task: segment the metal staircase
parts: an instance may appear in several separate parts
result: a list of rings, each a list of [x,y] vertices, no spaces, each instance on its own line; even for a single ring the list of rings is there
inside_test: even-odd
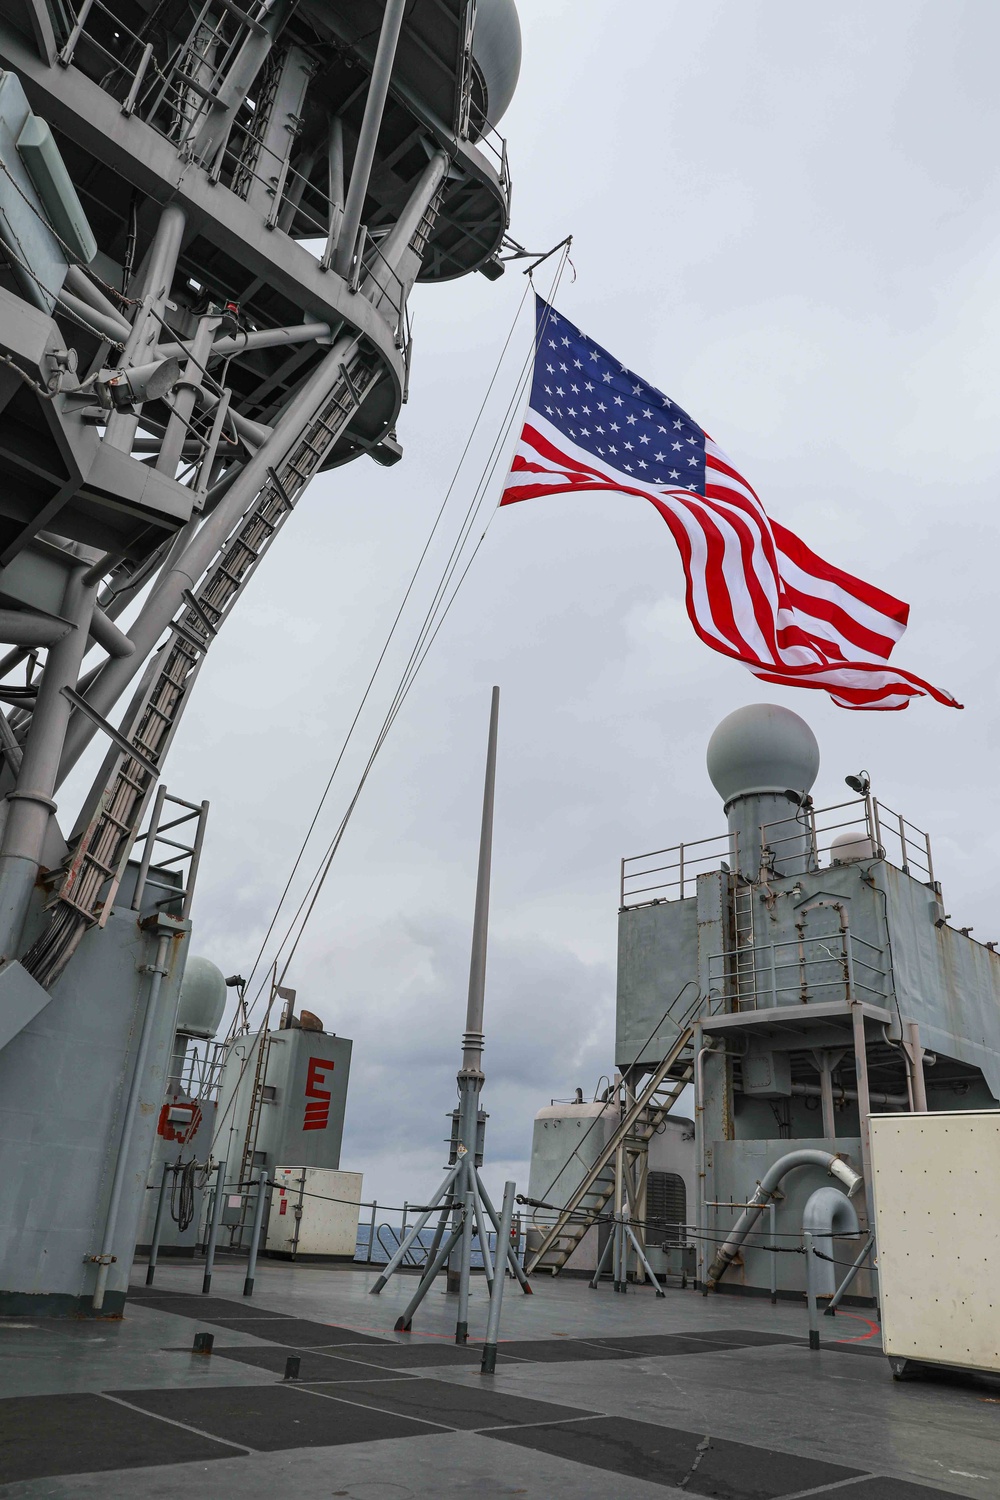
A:
[[[560,1211],[556,1220],[525,1268],[529,1276],[536,1271],[549,1271],[554,1277],[563,1268],[590,1228],[595,1224],[614,1196],[616,1184],[616,1164],[620,1152],[626,1180],[633,1180],[635,1169],[646,1155],[649,1141],[694,1074],[693,1027],[686,1024],[679,1032],[670,1050],[624,1112],[621,1121],[599,1156]]]

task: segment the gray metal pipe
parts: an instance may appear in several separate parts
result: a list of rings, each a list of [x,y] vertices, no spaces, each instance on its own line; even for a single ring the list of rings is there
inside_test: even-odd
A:
[[[145,1282],[146,1286],[153,1285],[158,1257],[168,1181],[172,1169],[169,1163],[164,1161],[152,1231]]]
[[[464,1346],[468,1341],[469,1298],[471,1271],[471,1251],[475,1220],[475,1194],[473,1190],[465,1193],[462,1221],[459,1298],[455,1337],[455,1344]]]
[[[86,645],[97,586],[84,584],[85,562],[70,572],[61,608],[72,627],[50,647],[22,755],[16,786],[8,795],[9,809],[0,844],[0,880],[6,897],[0,923],[0,955],[11,957],[19,940],[39,867],[54,803],[52,799],[71,715],[71,705],[62,688],[76,686]]]
[[[167,971],[167,959],[172,938],[165,934],[159,938],[154,962],[149,969],[150,980],[146,1005],[124,1112],[100,1252],[92,1306],[95,1313],[103,1308],[107,1280],[110,1268],[118,1215],[128,1164],[128,1158],[135,1121],[139,1106],[145,1070],[158,1007],[158,1001],[162,980]]]
[[[338,340],[301,390],[291,399],[267,443],[251,456],[230,488],[159,581],[129,630],[136,649],[132,659],[107,662],[87,693],[88,704],[106,718],[183,604],[185,590],[194,589],[252,499],[267,481],[269,467],[279,467],[301,434],[303,426],[342,378],[341,366],[351,358],[359,336],[347,334]],[[96,725],[81,713],[73,715],[59,772],[61,780],[73,768],[96,732]]]
[[[225,1176],[227,1168],[227,1160],[219,1162],[207,1244],[202,1289],[202,1294],[208,1294],[211,1286],[217,1242],[225,1194]]]
[[[29,610],[0,609],[0,640],[17,646],[36,647],[49,646],[66,635],[73,627],[69,622],[35,613]]]
[[[851,1200],[840,1190],[831,1186],[825,1186],[813,1191],[806,1203],[803,1213],[803,1230],[812,1236],[813,1249],[831,1258],[827,1260],[814,1258],[813,1280],[816,1296],[832,1297],[836,1290],[835,1266],[833,1262],[833,1235],[857,1234],[860,1228],[857,1213]]]
[[[386,0],[379,39],[344,206],[344,212],[334,264],[335,273],[346,278],[350,270],[385,106],[406,0]]]
[[[115,344],[122,344],[127,340],[131,332],[131,326],[123,317],[110,315],[98,309],[64,289],[57,296],[58,303],[86,327],[102,335],[107,340]]]
[[[869,1103],[904,1108],[909,1105],[909,1096],[905,1094],[896,1094],[875,1090],[869,1090]],[[814,1085],[803,1082],[792,1082],[791,1087],[792,1096],[823,1098],[823,1085]],[[838,1100],[858,1101],[859,1096],[857,1090],[843,1087],[839,1085],[832,1085],[831,1099],[834,1104]]]
[[[116,626],[106,612],[95,605],[91,618],[89,633],[92,640],[108,653],[109,658],[124,659],[135,654],[135,646],[132,640]]]
[[[438,1201],[447,1193],[462,1169],[461,1158],[449,1173],[439,1192],[437,1200],[433,1203],[419,1216],[410,1232],[403,1240],[370,1290],[370,1294],[378,1294],[404,1259],[411,1246],[417,1241],[420,1234],[433,1213]]]
[[[167,422],[155,468],[173,479],[180,461],[203,377],[202,373],[211,351],[213,335],[221,320],[217,312],[201,315],[181,381],[174,389],[170,416]]]
[[[330,337],[332,329],[330,324],[323,322],[306,322],[299,324],[249,331],[235,335],[227,335],[213,341],[208,358],[226,357],[260,349],[299,344]],[[191,346],[179,342],[157,345],[157,355],[166,358],[187,356],[191,351]]]
[[[363,291],[378,306],[380,289],[386,289],[387,275],[386,267],[397,270],[423,217],[450,168],[450,160],[444,151],[436,150],[431,157],[399,218],[381,242],[378,253],[370,268],[370,274]],[[391,299],[393,292],[392,285],[386,290]]]
[[[505,1184],[495,1258],[495,1272],[491,1294],[486,1335],[482,1351],[481,1374],[494,1374],[496,1368],[497,1348],[506,1271],[506,1258],[504,1246],[509,1245],[516,1190],[515,1182],[508,1180]]]
[[[825,1311],[826,1315],[835,1316],[836,1308],[850,1287],[867,1258],[874,1248],[875,1240],[874,1234],[870,1233],[860,1253],[837,1288]]]
[[[321,271],[329,270],[340,239],[344,209],[344,152],[342,120],[339,115],[331,118],[328,142],[328,196],[330,204],[327,231],[327,242],[320,263]]]
[[[257,1199],[255,1205],[248,1262],[243,1291],[243,1295],[247,1297],[252,1296],[263,1220],[264,1206],[266,1201],[268,1182],[266,1169],[260,1169]]]
[[[163,208],[147,258],[147,267],[143,285],[143,302],[137,312],[126,342],[118,368],[144,363],[154,356],[161,326],[160,320],[169,296],[186,226],[186,213],[178,203],[169,203]],[[129,451],[138,425],[138,416],[129,412],[113,412],[109,416],[103,441],[122,451]]]
[[[844,1183],[850,1193],[855,1193],[864,1179],[846,1161],[830,1152],[811,1148],[803,1148],[786,1154],[771,1166],[759,1183],[751,1199],[710,1266],[706,1278],[706,1285],[709,1290],[718,1282],[735,1257],[766,1206],[774,1197],[779,1184],[789,1171],[802,1166],[813,1165],[821,1167]]]
[[[492,692],[478,867],[466,1024],[463,1046],[462,1074],[481,1074],[487,950],[498,721],[500,689],[494,685]],[[476,1116],[474,1112],[472,1141],[464,1140],[465,1147],[475,1153]]]
[[[64,286],[74,297],[85,303],[91,308],[102,313],[114,323],[121,326],[123,332],[120,336],[127,337],[131,330],[131,325],[122,309],[105,296],[84,271],[79,266],[71,265],[68,270]]]

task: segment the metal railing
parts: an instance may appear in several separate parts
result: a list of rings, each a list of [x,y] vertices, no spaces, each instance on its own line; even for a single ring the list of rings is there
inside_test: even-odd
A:
[[[194,804],[168,793],[165,786],[161,784],[155,793],[149,825],[135,840],[135,845],[144,845],[138,870],[132,904],[132,910],[140,910],[146,889],[150,887],[166,893],[155,904],[158,909],[167,909],[180,904],[180,920],[187,920],[190,913],[204,838],[209,802]],[[172,872],[172,867],[187,864],[187,870],[176,883],[156,877]],[[162,821],[165,807],[167,803],[185,810],[166,821]],[[168,831],[175,833],[184,827],[190,844],[176,837],[167,837]],[[187,831],[193,821],[195,825],[193,832]],[[105,911],[109,910],[110,902],[105,902]]]
[[[785,875],[815,871],[833,864],[870,858],[883,860],[931,886],[935,881],[931,843],[928,833],[870,795],[819,809],[810,809],[760,828],[765,861],[761,872],[766,876],[769,864]],[[693,897],[697,875],[721,868],[736,871],[739,865],[735,833],[727,833],[621,859],[619,908],[624,909]],[[837,846],[835,841],[844,835],[854,835]]]
[[[215,1041],[199,1042],[186,1054],[181,1076],[181,1087],[186,1096],[201,1102],[218,1100],[226,1049],[226,1043]]]
[[[809,937],[802,934],[789,939],[743,947],[732,947],[709,956],[709,989],[715,1003],[708,1008],[713,1015],[724,1009],[746,1011],[841,997],[849,1003],[865,999],[883,1004],[892,994],[892,976],[884,950],[845,929],[833,933]]]
[[[124,116],[135,115],[183,154],[191,154],[197,132],[207,118],[243,39],[260,29],[260,21],[228,0],[204,3],[184,42],[158,61],[154,42],[141,32],[133,31],[104,0],[66,0],[57,33],[61,46],[57,60],[62,67],[78,66],[118,103]],[[331,234],[338,226],[343,210],[317,182],[292,165],[291,149],[278,154],[261,137],[270,103],[266,66],[255,82],[253,118],[235,117],[224,142],[199,164],[212,180],[246,201],[255,182],[271,200],[265,218],[266,227],[301,239],[320,238],[327,244],[320,263],[327,270],[331,259]],[[509,204],[511,187],[506,140],[473,103],[468,124],[470,143],[479,150],[498,176],[505,202]],[[373,278],[400,320],[402,316],[402,288],[390,267],[383,274],[378,266],[380,252],[375,235],[363,227],[353,254],[358,267],[355,289],[362,273]],[[389,288],[389,277],[397,282],[396,290]]]
[[[694,896],[696,876],[720,868],[737,869],[736,834],[729,833],[679,844],[666,849],[621,859],[620,907],[644,905]]]
[[[806,812],[761,827],[762,843],[783,873],[797,873],[782,867],[782,853],[806,838],[806,869],[817,869],[833,863],[866,858],[881,858],[929,884],[934,882],[932,853],[929,835],[905,818],[870,795]],[[839,837],[844,840],[839,850],[835,842]]]

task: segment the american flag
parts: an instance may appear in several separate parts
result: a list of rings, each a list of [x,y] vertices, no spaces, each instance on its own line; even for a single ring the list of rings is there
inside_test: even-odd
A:
[[[501,502],[505,506],[541,495],[595,490],[646,498],[656,507],[677,543],[686,576],[686,607],[695,632],[709,647],[742,663],[764,682],[826,690],[837,705],[852,709],[898,710],[914,697],[927,695],[948,706],[962,707],[950,694],[887,662],[906,627],[909,606],[819,557],[786,528],[768,517],[751,486],[703,429],[677,405],[618,361],[542,299],[536,296],[536,346],[529,407]]]

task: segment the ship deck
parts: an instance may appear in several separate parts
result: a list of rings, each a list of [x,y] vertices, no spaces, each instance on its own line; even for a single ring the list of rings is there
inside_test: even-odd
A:
[[[695,1495],[725,1500],[794,1500],[805,1495],[843,1500],[928,1500],[943,1493],[992,1500],[1000,1488],[1000,1449],[996,1437],[1000,1388],[951,1380],[893,1381],[871,1315],[853,1309],[823,1321],[823,1348],[809,1351],[803,1305],[675,1290],[659,1301],[646,1286],[621,1296],[574,1279],[540,1280],[531,1298],[507,1282],[500,1357],[495,1377],[480,1374],[478,1347],[454,1347],[455,1301],[441,1287],[424,1302],[412,1335],[394,1334],[392,1325],[416,1285],[410,1275],[396,1277],[377,1299],[368,1295],[375,1269],[260,1263],[253,1300],[241,1297],[243,1265],[218,1263],[211,1296],[200,1296],[201,1266],[163,1263],[150,1290],[140,1264],[123,1321],[6,1321],[0,1325],[0,1496],[154,1500],[194,1493],[251,1500],[284,1492],[300,1499],[406,1500],[410,1497],[520,1496],[530,1500],[656,1500]],[[485,1327],[485,1285],[476,1279],[469,1326]],[[191,1352],[198,1331],[215,1335],[211,1356]],[[288,1355],[300,1358],[300,1379],[283,1380]]]

